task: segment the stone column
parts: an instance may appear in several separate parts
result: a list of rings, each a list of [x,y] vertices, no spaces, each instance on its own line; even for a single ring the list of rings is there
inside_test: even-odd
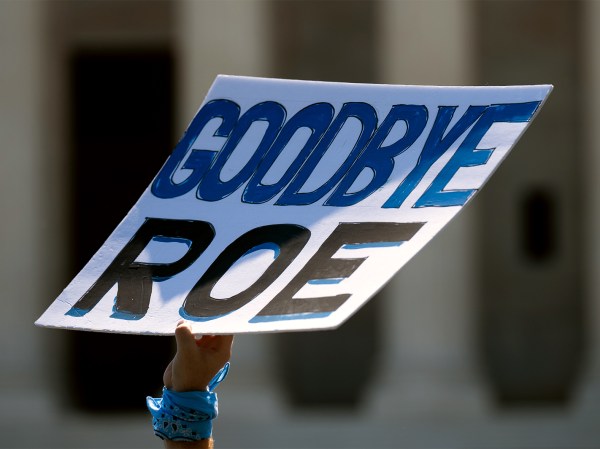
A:
[[[48,414],[52,405],[49,375],[45,361],[45,330],[37,328],[33,325],[47,303],[44,287],[55,268],[44,266],[44,253],[43,229],[49,226],[42,204],[47,201],[45,185],[43,118],[43,92],[44,74],[42,40],[43,9],[41,2],[0,2],[0,99],[0,208],[2,215],[0,238],[0,283],[2,290],[0,321],[0,391],[5,409],[11,410],[10,417],[32,416],[32,411],[41,414]]]
[[[585,184],[584,189],[587,201],[584,205],[588,217],[584,226],[585,256],[584,270],[585,288],[588,309],[586,326],[588,339],[585,369],[582,377],[577,404],[580,412],[596,414],[600,407],[600,242],[600,177],[600,129],[598,125],[600,118],[600,55],[598,51],[600,44],[600,30],[598,25],[600,18],[600,2],[589,0],[584,3],[582,40],[583,48],[585,107],[582,112],[584,132],[584,158],[585,162],[584,173]]]
[[[418,414],[469,412],[481,410],[485,403],[485,395],[478,378],[475,361],[474,278],[473,272],[475,216],[472,203],[397,275],[386,289],[386,345],[380,380],[382,388],[375,390],[375,408],[383,414],[395,413]],[[400,84],[466,85],[472,83],[471,24],[470,3],[461,0],[417,2],[419,1],[382,1],[380,13],[381,41],[379,57],[382,83]]]
[[[201,1],[193,0],[182,0],[177,4],[176,23],[178,23],[176,33],[179,97],[181,118],[176,122],[183,131],[199,107],[215,77],[219,74],[254,76],[268,76],[270,64],[270,48],[268,40],[268,20],[267,13],[268,5],[265,0],[230,0],[226,1],[212,0]]]
[[[0,208],[2,212],[0,243],[2,250],[0,261],[0,283],[2,290],[0,321],[0,387],[7,387],[9,391],[1,395],[10,402],[12,392],[24,387],[25,395],[17,400],[22,404],[26,403],[30,396],[35,396],[44,378],[40,376],[42,365],[41,334],[32,324],[41,312],[40,291],[44,268],[40,262],[40,228],[45,223],[41,212],[44,188],[42,181],[43,169],[41,159],[43,146],[41,100],[43,75],[41,39],[41,19],[40,2],[0,2],[0,59],[2,67],[0,72],[0,127],[1,160],[0,165]]]

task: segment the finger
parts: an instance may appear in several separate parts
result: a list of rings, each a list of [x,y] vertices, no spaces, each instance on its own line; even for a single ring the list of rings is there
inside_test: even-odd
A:
[[[202,338],[196,340],[196,344],[201,347],[216,350],[226,349],[227,347],[232,345],[233,339],[233,335],[204,335],[200,337]]]
[[[212,347],[212,344],[213,340],[217,337],[214,335],[201,335],[200,338],[196,339],[196,346],[204,348],[208,348]]]
[[[172,388],[172,368],[173,362],[171,361],[165,370],[164,374],[163,375],[163,385],[170,389]]]
[[[180,321],[177,326],[175,331],[175,335],[177,346],[177,351],[187,351],[195,347],[195,340],[190,323],[185,321]]]
[[[214,343],[219,347],[217,348],[222,349],[231,348],[233,344],[234,339],[234,335],[219,335]]]
[[[211,347],[214,351],[225,354],[229,357],[231,356],[232,347],[233,343],[234,335],[219,335],[214,338],[211,343]]]

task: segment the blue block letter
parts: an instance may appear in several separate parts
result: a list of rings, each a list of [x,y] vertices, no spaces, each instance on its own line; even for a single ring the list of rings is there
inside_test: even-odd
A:
[[[151,187],[151,192],[158,198],[171,198],[183,195],[190,191],[198,184],[211,163],[216,153],[208,150],[192,150],[190,155],[182,167],[183,169],[192,170],[191,174],[183,181],[179,183],[175,183],[172,178],[202,130],[210,120],[219,117],[223,120],[214,135],[220,137],[228,137],[238,120],[240,108],[236,103],[228,100],[215,100],[204,105],[191,122],[186,132],[165,164],[155,179]]]

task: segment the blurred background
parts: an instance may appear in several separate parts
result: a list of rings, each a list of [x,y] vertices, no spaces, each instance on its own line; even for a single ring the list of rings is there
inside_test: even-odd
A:
[[[110,335],[36,328],[32,325],[122,219],[158,171],[196,111],[216,74],[228,74],[371,83],[460,85],[553,84],[555,88],[544,108],[505,162],[474,201],[374,299],[347,323],[334,332],[238,336],[230,376],[220,388],[221,415],[214,425],[218,448],[600,448],[600,238],[600,5],[598,1],[383,0],[379,1],[244,0],[192,1],[0,0],[0,283],[4,289],[0,319],[0,448],[160,448],[162,443],[153,436],[143,397],[160,391],[163,371],[174,350],[171,338]]]

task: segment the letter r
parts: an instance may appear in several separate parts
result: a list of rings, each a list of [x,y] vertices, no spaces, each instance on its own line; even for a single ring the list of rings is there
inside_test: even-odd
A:
[[[114,259],[106,270],[72,307],[66,314],[73,316],[82,316],[95,307],[114,285],[119,285],[114,310],[120,314],[125,314],[131,319],[139,319],[147,312],[149,305],[152,289],[152,282],[164,280],[177,274],[189,267],[209,245],[215,234],[213,226],[209,223],[202,221],[147,218],[135,234]],[[151,240],[157,237],[178,240],[185,240],[188,244],[188,250],[184,256],[172,263],[143,263],[135,261]]]

